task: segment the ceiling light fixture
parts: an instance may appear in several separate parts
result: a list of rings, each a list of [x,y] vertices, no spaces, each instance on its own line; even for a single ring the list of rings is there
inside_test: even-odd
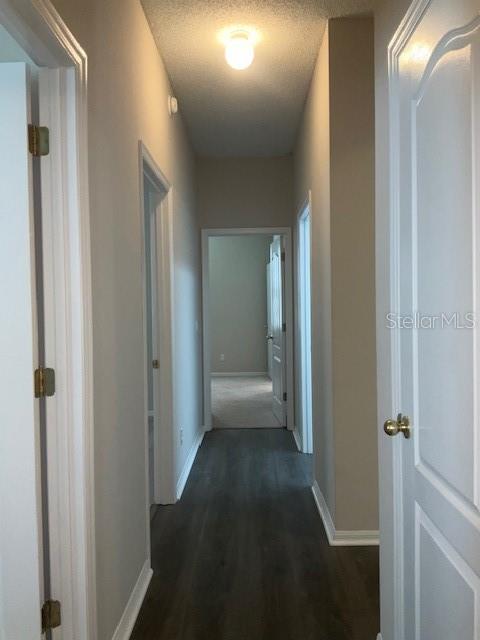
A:
[[[236,31],[231,33],[226,43],[225,56],[227,63],[233,68],[239,70],[243,70],[247,68],[252,64],[254,57],[254,44],[252,39],[247,31]]]

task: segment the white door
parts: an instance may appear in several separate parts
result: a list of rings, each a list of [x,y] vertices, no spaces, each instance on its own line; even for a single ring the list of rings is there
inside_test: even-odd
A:
[[[284,392],[285,386],[285,341],[283,303],[283,282],[284,278],[283,274],[282,251],[281,236],[275,236],[271,245],[270,273],[272,302],[271,314],[272,358],[273,411],[281,425],[285,425],[285,417],[286,419]]]
[[[158,289],[157,276],[157,246],[156,239],[157,235],[156,214],[156,194],[153,186],[147,176],[144,176],[144,201],[145,223],[145,256],[146,262],[145,266],[146,282],[146,327],[147,349],[147,377],[148,427],[149,490],[150,505],[155,504],[155,481],[156,441],[158,400],[157,396],[159,367],[157,329],[158,325],[157,310],[157,293]]]
[[[161,295],[159,270],[160,266],[161,228],[161,202],[165,194],[159,192],[159,188],[145,172],[144,177],[145,246],[146,301],[147,357],[148,441],[150,505],[165,503],[165,470],[160,463],[162,447],[162,430],[160,413],[161,399],[161,388],[162,362],[160,358],[160,329],[161,325],[160,316],[161,312],[160,303]]]
[[[476,0],[423,0],[416,2],[391,51],[392,182],[391,233],[392,268],[391,313],[385,320],[392,329],[394,410],[411,419],[411,439],[404,438],[400,430],[393,443],[399,463],[394,481],[400,488],[396,522],[398,581],[403,583],[398,593],[400,629],[395,640],[478,640],[480,636],[480,350],[478,336],[480,280],[480,223],[478,194],[480,187],[480,2]],[[393,435],[399,426],[395,422],[387,426]],[[477,314],[477,326],[472,328],[472,313]]]
[[[38,401],[34,399],[33,373],[38,365],[32,176],[32,166],[28,148],[27,130],[30,114],[30,101],[28,85],[28,71],[24,63],[0,64],[0,139],[1,143],[0,164],[0,355],[0,387],[1,391],[0,416],[0,640],[39,640],[41,635],[42,567],[41,537],[42,515],[40,482],[39,423]]]

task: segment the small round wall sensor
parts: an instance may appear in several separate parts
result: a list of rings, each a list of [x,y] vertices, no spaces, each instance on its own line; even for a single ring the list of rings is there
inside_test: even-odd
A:
[[[169,95],[168,100],[168,110],[170,115],[174,115],[178,113],[178,103],[177,99],[173,96]]]

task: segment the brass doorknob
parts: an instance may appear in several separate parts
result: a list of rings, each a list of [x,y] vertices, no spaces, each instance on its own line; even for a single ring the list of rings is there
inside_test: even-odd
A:
[[[268,340],[272,340],[274,339],[272,335],[267,335],[266,338],[267,342]]]
[[[384,431],[387,435],[391,437],[395,436],[399,433],[403,433],[404,437],[407,439],[409,439],[411,435],[411,430],[410,421],[408,416],[403,416],[401,413],[397,415],[397,420],[388,419],[384,424]]]

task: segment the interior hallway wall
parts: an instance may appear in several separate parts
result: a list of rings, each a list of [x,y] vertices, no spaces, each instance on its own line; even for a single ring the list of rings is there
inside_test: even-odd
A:
[[[177,386],[182,392],[176,403],[176,428],[183,427],[184,443],[178,441],[177,468],[181,470],[192,445],[199,435],[201,422],[200,263],[200,253],[194,182],[195,163],[181,115],[171,118],[167,111],[167,96],[171,90],[166,72],[138,0],[54,0],[57,9],[88,55],[89,176],[90,180],[93,293],[95,474],[95,521],[97,573],[98,640],[111,639],[149,552],[147,545],[145,454],[143,296],[142,240],[139,195],[138,140],[142,139],[173,186],[173,230],[175,273],[175,354]]]
[[[320,50],[295,151],[295,207],[299,211],[311,188],[312,194],[312,357],[315,476],[338,530],[378,530],[378,491],[376,401],[374,182],[374,149],[373,18],[362,17],[330,19]]]
[[[198,158],[197,163],[198,205],[201,228],[291,227],[292,223],[293,188],[293,156],[249,158]]]
[[[270,245],[273,237],[264,235],[242,235],[238,236],[222,236],[209,238],[209,282],[210,304],[209,317],[211,340],[211,370],[216,373],[244,373],[248,372],[263,373],[267,372],[267,293],[266,266],[269,261]]]
[[[330,115],[329,92],[330,81],[329,72],[329,25],[327,25],[320,48],[297,139],[294,157],[294,185],[295,211],[299,213],[307,198],[310,189],[312,196],[311,227],[312,258],[311,286],[311,300],[312,320],[311,324],[312,368],[312,418],[314,454],[314,476],[325,499],[331,514],[335,519],[335,488],[333,410],[331,292],[330,186]],[[300,397],[300,390],[297,384],[296,395],[297,404]],[[295,355],[300,353],[298,342]]]
[[[374,41],[373,18],[336,18],[330,22],[330,64],[331,216],[333,395],[333,410],[335,429],[335,466],[336,490],[335,523],[339,530],[378,530],[378,480],[376,396],[375,291],[374,162]]]

